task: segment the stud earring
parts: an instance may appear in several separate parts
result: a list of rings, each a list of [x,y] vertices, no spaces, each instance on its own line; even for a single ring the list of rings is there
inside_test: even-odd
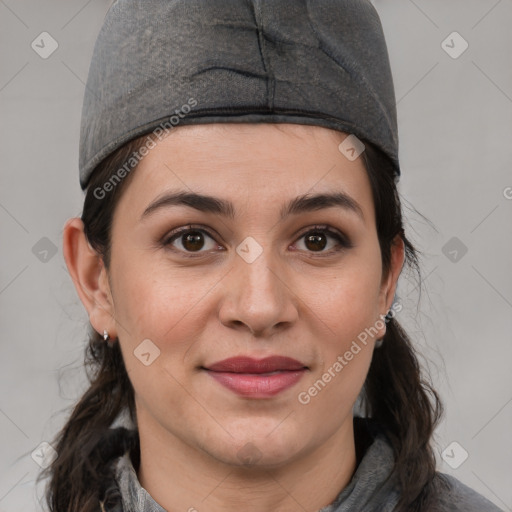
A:
[[[107,345],[112,348],[115,343],[115,339],[111,339],[111,338],[107,330],[105,329],[104,328],[103,337],[104,341],[107,342]]]
[[[380,348],[382,345],[384,340],[383,339],[382,337],[381,339],[377,340],[376,340],[375,344],[375,348]]]

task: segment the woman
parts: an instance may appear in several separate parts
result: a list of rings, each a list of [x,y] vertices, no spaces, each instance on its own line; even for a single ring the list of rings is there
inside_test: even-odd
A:
[[[85,93],[80,149],[80,182],[86,193],[82,217],[69,220],[64,229],[64,253],[68,269],[93,326],[87,356],[92,369],[91,384],[54,443],[58,455],[49,468],[48,504],[51,511],[269,511],[495,511],[499,509],[454,478],[437,472],[430,440],[443,411],[437,393],[423,377],[413,347],[396,318],[402,308],[395,287],[405,261],[416,268],[416,252],[404,233],[396,182],[400,174],[394,93],[387,52],[379,18],[369,1],[355,0],[311,2],[210,0],[118,0],[109,11],[96,45]]]

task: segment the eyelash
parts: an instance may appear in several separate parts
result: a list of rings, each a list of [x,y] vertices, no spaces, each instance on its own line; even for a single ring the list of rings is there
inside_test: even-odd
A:
[[[317,257],[329,256],[333,254],[353,247],[353,245],[347,237],[325,225],[316,225],[299,235],[297,241],[309,234],[320,232],[326,233],[333,238],[336,239],[341,247],[324,252],[307,251],[316,256]],[[167,248],[177,239],[181,236],[190,232],[200,232],[205,233],[215,241],[215,237],[210,233],[208,229],[198,225],[189,225],[185,228],[180,228],[171,232],[162,240],[162,245]],[[194,253],[172,248],[171,250],[178,252],[187,257],[193,258],[200,257],[204,251]]]

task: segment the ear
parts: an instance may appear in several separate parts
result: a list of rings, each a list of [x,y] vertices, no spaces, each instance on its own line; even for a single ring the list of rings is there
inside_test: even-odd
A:
[[[383,278],[380,291],[379,300],[380,317],[387,315],[392,305],[396,290],[398,278],[399,278],[405,259],[405,247],[403,239],[400,235],[396,235],[392,242],[391,247],[390,267],[387,274]],[[382,330],[381,328],[377,338],[378,339],[382,338],[385,334],[386,330],[385,324]]]
[[[79,218],[72,218],[66,222],[63,232],[63,251],[66,264],[80,299],[88,312],[90,323],[97,332],[102,335],[105,328],[112,338],[116,337],[113,302],[107,272],[103,263],[103,259],[91,246],[85,236],[83,221]]]

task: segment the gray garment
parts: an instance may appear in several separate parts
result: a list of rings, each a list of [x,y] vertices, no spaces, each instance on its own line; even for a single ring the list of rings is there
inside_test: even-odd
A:
[[[178,125],[213,123],[291,123],[321,126],[353,134],[376,145],[393,163],[395,173],[399,174],[397,117],[394,87],[387,48],[379,15],[369,0],[116,0],[109,10],[95,45],[83,101],[79,154],[80,182],[84,189],[93,171],[102,160],[129,140],[156,130],[159,139],[164,127],[170,129]],[[121,180],[131,168],[119,171]],[[354,147],[348,147],[349,156],[355,156]]]
[[[167,512],[164,508],[160,506],[140,484],[135,470],[129,456],[129,453],[125,453],[117,462],[115,466],[115,477],[122,495],[123,507],[123,512]]]
[[[399,498],[398,493],[392,481],[388,479],[393,465],[393,454],[392,449],[385,437],[378,434],[364,455],[356,471],[348,485],[343,489],[333,503],[323,508],[318,512],[392,512]],[[115,467],[115,476],[121,491],[124,512],[167,512],[149,494],[140,484],[128,453],[119,458]],[[446,478],[452,487],[438,496],[438,502],[436,508],[427,512],[504,512],[475,491],[449,475],[438,473],[438,478]]]

